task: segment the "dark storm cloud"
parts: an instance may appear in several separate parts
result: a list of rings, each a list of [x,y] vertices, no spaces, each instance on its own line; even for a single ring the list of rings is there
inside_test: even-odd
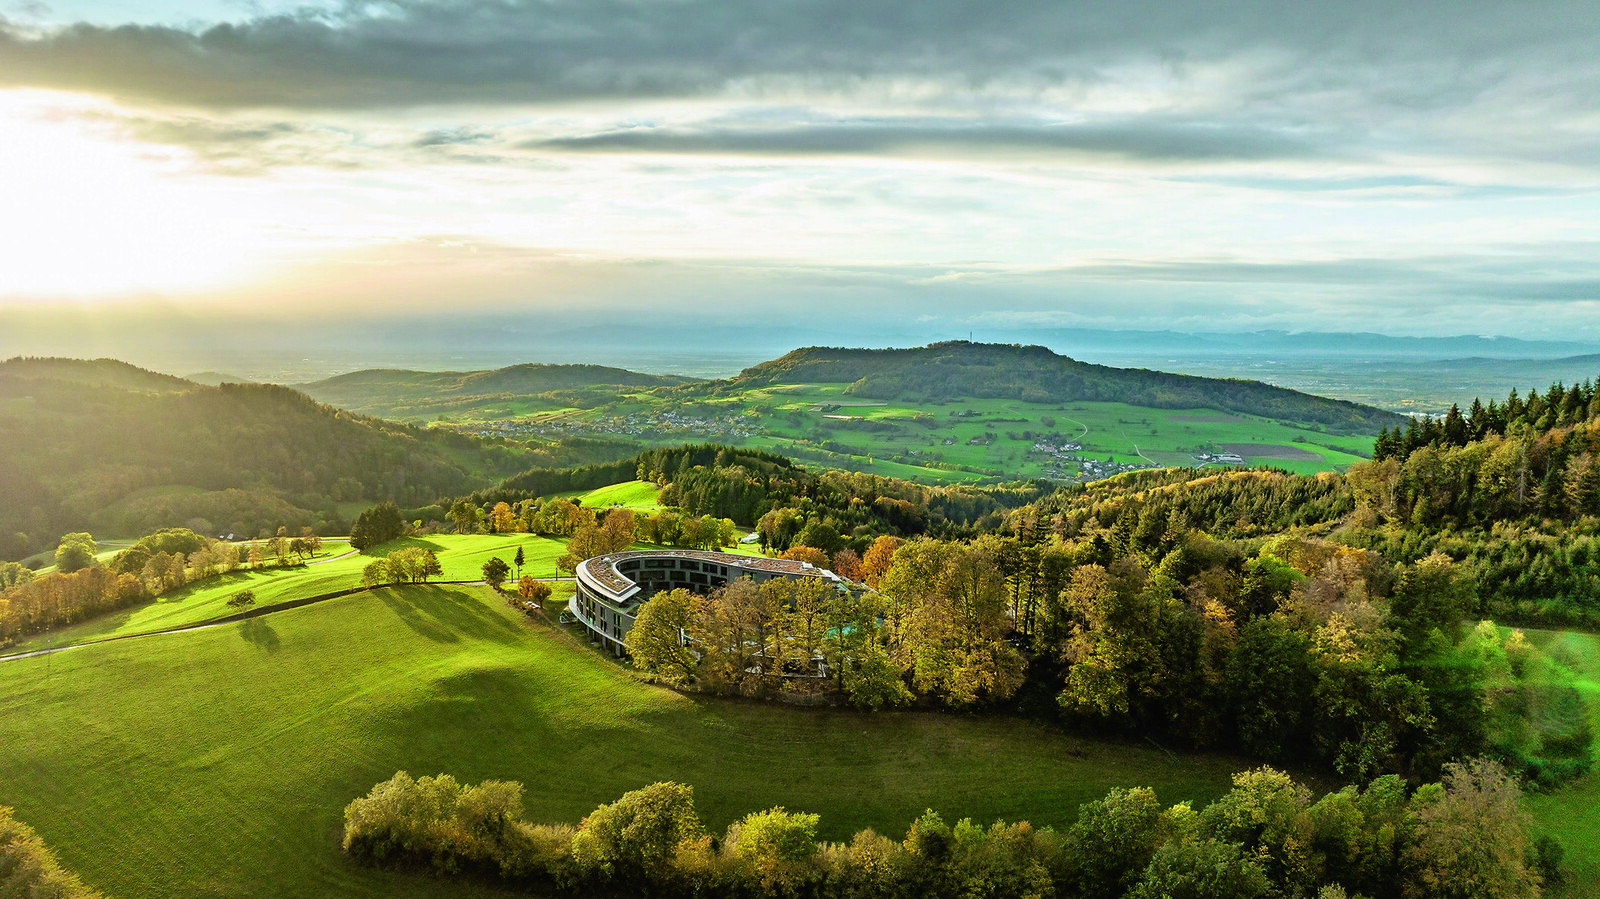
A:
[[[1068,125],[1016,125],[963,121],[909,122],[886,121],[773,129],[737,129],[677,130],[641,128],[529,142],[525,148],[569,151],[703,154],[824,156],[829,155],[962,155],[976,151],[1029,156],[1069,153],[1103,155],[1146,160],[1247,160],[1309,156],[1315,151],[1303,140],[1258,128],[1156,122]]]
[[[191,31],[173,27],[79,25],[41,34],[20,25],[0,23],[0,84],[96,91],[127,98],[216,107],[265,106],[336,108],[546,102],[716,95],[767,79],[791,79],[818,90],[848,90],[860,80],[936,80],[952,91],[1031,90],[1043,85],[1093,85],[1117,78],[1116,67],[1136,58],[1182,80],[1193,68],[1251,53],[1277,55],[1278,63],[1228,99],[1287,120],[1317,111],[1280,100],[1287,92],[1332,108],[1349,101],[1415,110],[1471,104],[1529,69],[1592,59],[1600,16],[1589,2],[1401,4],[1364,0],[1323,3],[1208,3],[924,0],[753,0],[561,0],[487,3],[404,0],[387,4],[352,3],[343,11],[268,17]],[[1543,85],[1558,95],[1590,87],[1593,71],[1573,83]]]

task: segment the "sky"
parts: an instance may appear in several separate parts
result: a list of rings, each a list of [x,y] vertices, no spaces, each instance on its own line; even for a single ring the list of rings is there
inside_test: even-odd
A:
[[[1397,335],[1478,334],[1600,342],[1600,2],[1091,3],[1024,0],[539,0],[296,3],[283,0],[0,0],[0,353],[121,354],[158,344],[242,348],[267,339],[406,344],[459,353],[487,334],[540,351],[609,333],[725,347],[732,325],[857,346],[972,334],[1014,340],[1048,329],[1371,331]]]

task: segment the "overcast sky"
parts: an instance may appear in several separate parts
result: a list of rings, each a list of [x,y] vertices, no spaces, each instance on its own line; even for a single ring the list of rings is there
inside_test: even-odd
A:
[[[459,312],[562,322],[704,316],[833,324],[872,345],[875,329],[913,320],[955,334],[995,327],[1358,330],[1405,334],[1491,334],[1600,340],[1600,2],[1202,3],[901,0],[625,0],[299,3],[171,0],[0,3],[0,318],[104,304],[228,316],[310,315],[345,324]]]

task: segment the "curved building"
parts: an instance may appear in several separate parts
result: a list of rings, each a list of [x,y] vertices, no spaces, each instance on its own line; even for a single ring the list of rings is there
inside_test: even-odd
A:
[[[744,576],[759,582],[775,577],[801,577],[820,578],[843,585],[845,579],[805,562],[704,551],[666,549],[622,552],[593,557],[579,564],[576,571],[576,591],[569,603],[569,611],[618,655],[623,654],[626,635],[642,605],[658,591],[682,587],[702,594]]]

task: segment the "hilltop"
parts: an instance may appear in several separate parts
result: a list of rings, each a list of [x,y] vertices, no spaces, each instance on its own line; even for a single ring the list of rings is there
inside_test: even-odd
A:
[[[90,528],[99,533],[141,533],[161,526],[186,525],[200,531],[257,534],[262,528],[320,526],[339,530],[361,505],[387,499],[413,506],[488,485],[541,459],[534,450],[445,431],[429,431],[340,411],[283,386],[228,384],[210,387],[108,361],[16,360],[0,365],[0,434],[5,434],[5,452],[0,454],[0,558],[17,558],[51,546],[62,533]]]
[[[102,358],[91,360],[49,357],[14,357],[0,363],[0,378],[28,381],[45,380],[146,392],[165,393],[181,392],[197,386],[195,382],[171,375],[148,370],[119,360]]]
[[[363,413],[401,420],[420,421],[445,415],[469,412],[483,414],[502,406],[507,412],[594,406],[615,399],[617,394],[685,384],[690,378],[652,375],[598,365],[565,365],[527,363],[493,370],[429,372],[370,368],[299,386],[316,400]]]
[[[787,383],[848,383],[847,394],[874,399],[913,399],[933,401],[966,397],[1004,399],[1041,403],[1073,401],[1116,402],[1151,408],[1211,408],[1321,425],[1341,432],[1366,433],[1403,424],[1405,417],[1369,406],[1311,395],[1250,380],[1205,378],[1140,369],[1125,369],[1080,362],[1042,347],[949,341],[911,349],[858,349],[807,347],[750,368],[712,388],[714,393],[725,394]]]

